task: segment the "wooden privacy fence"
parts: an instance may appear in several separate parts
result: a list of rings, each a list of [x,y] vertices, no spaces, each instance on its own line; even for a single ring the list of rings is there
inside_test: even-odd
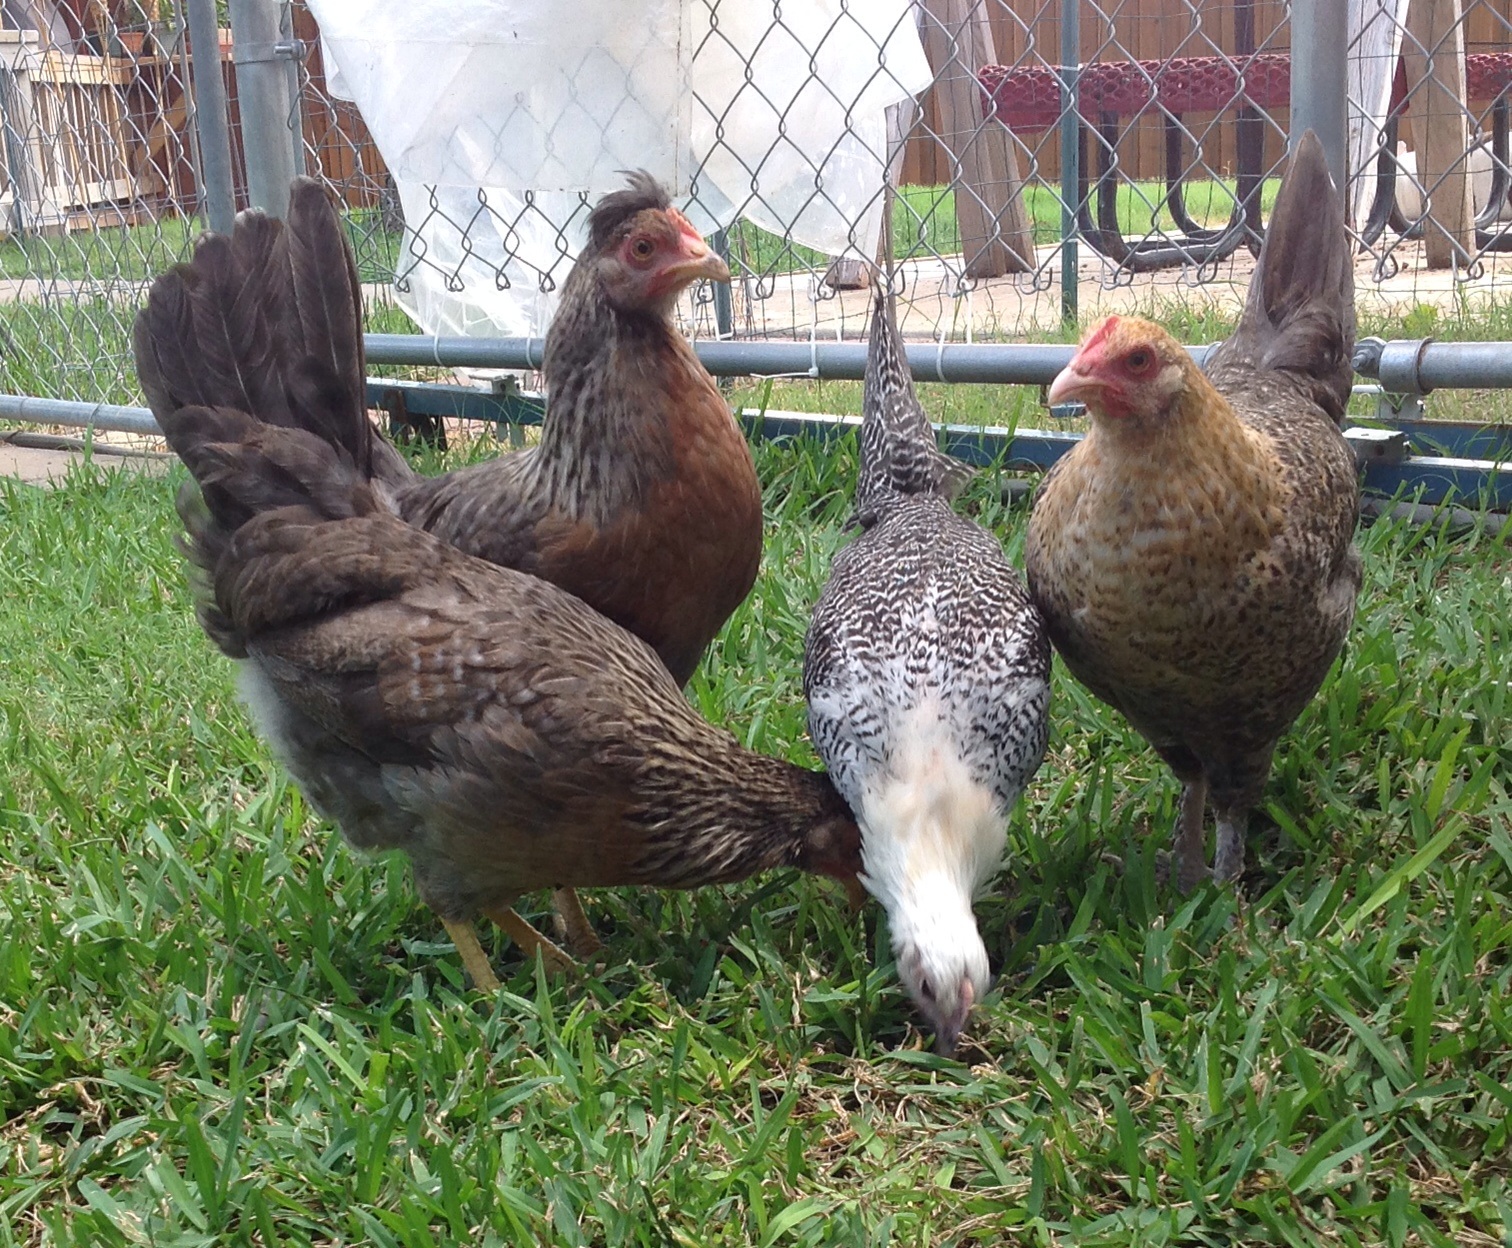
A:
[[[137,55],[102,55],[40,46],[36,31],[0,30],[0,233],[49,234],[198,212],[199,202],[191,128],[190,55],[176,42],[165,52],[150,40]],[[302,113],[307,163],[355,207],[376,205],[384,176],[383,162],[353,107],[330,100],[324,88],[314,21],[302,7],[296,8],[296,30],[311,49]],[[217,52],[229,106],[237,207],[248,205],[230,33],[222,30]]]
[[[160,95],[145,84],[161,70],[161,58],[143,58],[160,63],[147,66],[129,57],[78,55],[38,47],[35,32],[0,30],[0,120],[3,124],[3,162],[0,166],[0,207],[7,230],[15,232],[56,232],[74,225],[93,225],[101,206],[126,205],[162,190],[163,180],[147,155],[135,118],[144,89]]]

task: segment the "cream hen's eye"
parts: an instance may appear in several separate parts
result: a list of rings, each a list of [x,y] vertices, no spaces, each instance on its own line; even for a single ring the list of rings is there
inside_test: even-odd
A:
[[[1128,354],[1125,359],[1126,366],[1132,371],[1139,372],[1147,370],[1153,362],[1153,355],[1150,351],[1143,349],[1137,349]]]

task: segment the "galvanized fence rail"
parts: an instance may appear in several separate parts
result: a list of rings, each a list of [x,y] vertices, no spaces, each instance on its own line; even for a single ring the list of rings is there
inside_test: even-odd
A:
[[[881,211],[893,214],[905,335],[921,379],[1043,385],[1070,349],[1032,340],[1064,336],[1067,316],[1135,308],[1179,319],[1200,335],[1238,309],[1291,134],[1310,124],[1350,180],[1363,326],[1401,342],[1362,356],[1362,376],[1382,379],[1375,423],[1396,422],[1405,437],[1360,439],[1370,481],[1484,493],[1503,504],[1506,404],[1493,392],[1478,423],[1432,421],[1438,400],[1394,397],[1461,385],[1501,390],[1512,346],[1418,340],[1512,334],[1505,295],[1512,214],[1512,0],[1226,0],[931,0],[870,6],[771,5],[692,0],[680,9],[696,36],[679,67],[694,134],[704,133],[685,203],[711,225],[736,277],[728,290],[698,290],[680,311],[706,363],[721,376],[859,377]],[[149,277],[186,253],[195,232],[252,203],[279,210],[293,172],[321,177],[344,202],[364,284],[374,364],[530,372],[593,196],[425,182],[427,156],[392,152],[393,172],[355,105],[335,91],[339,57],[314,20],[323,0],[231,0],[229,30],[218,27],[216,0],[164,0],[133,30],[123,5],[101,4],[92,29],[0,32],[0,98],[5,160],[0,276],[1,417],[146,431],[129,363],[129,324]],[[529,418],[532,403],[446,386],[411,394],[409,409]],[[1070,435],[987,432],[951,444],[1041,462]],[[835,155],[884,168],[897,194],[840,195]],[[485,115],[458,123],[501,149],[515,136],[512,117]],[[831,114],[842,119],[835,141],[806,149],[792,137]],[[803,245],[816,216],[827,222],[828,250]],[[749,146],[765,124],[774,135],[768,149]],[[893,101],[869,120],[864,100]]]

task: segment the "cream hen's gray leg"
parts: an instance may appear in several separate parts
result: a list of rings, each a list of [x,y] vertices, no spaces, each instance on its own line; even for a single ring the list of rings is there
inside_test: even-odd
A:
[[[603,950],[603,946],[586,915],[575,890],[569,887],[553,889],[552,900],[560,936],[564,939],[572,953],[577,957],[586,960],[593,958]]]
[[[1222,885],[1238,880],[1243,868],[1248,818],[1248,810],[1229,811],[1219,811],[1217,819],[1217,840],[1213,872],[1214,879]]]
[[[1182,894],[1189,892],[1208,875],[1206,863],[1204,827],[1208,784],[1203,776],[1183,786],[1173,850],[1176,867],[1176,881]]]

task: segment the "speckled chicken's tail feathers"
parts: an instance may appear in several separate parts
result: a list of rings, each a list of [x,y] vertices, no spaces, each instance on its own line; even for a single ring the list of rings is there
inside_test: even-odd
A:
[[[1233,366],[1288,373],[1302,382],[1313,401],[1337,422],[1342,421],[1354,378],[1352,359],[1356,326],[1352,249],[1345,225],[1343,197],[1331,178],[1323,146],[1310,129],[1298,143],[1280,189],[1237,331],[1213,355],[1206,366],[1211,374]]]
[[[411,474],[403,458],[376,433],[367,415],[360,284],[352,250],[334,206],[320,183],[302,177],[293,183],[286,223],[252,210],[239,215],[230,236],[209,234],[200,240],[191,259],[156,278],[134,325],[133,342],[139,380],[158,423],[172,440],[175,426],[197,408],[238,409],[268,426],[303,429],[342,450],[364,475],[398,482]]]
[[[856,498],[857,513],[863,524],[887,495],[932,493],[949,500],[957,496],[973,474],[968,466],[939,450],[932,427],[916,396],[897,321],[891,278],[878,273],[869,335],[867,364],[863,392],[863,422],[861,434],[861,459]]]

